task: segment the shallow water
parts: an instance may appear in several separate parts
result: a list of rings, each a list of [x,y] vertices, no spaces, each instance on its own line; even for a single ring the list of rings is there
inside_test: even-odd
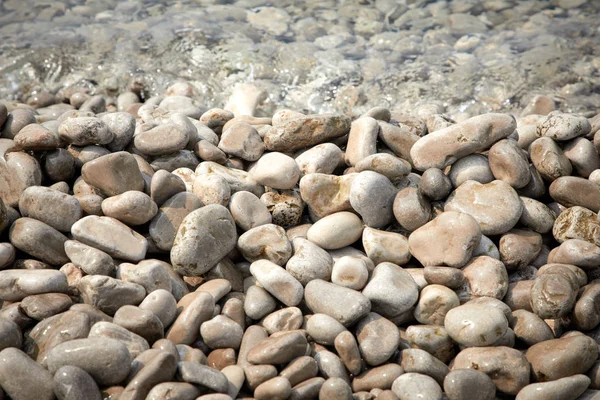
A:
[[[586,112],[600,109],[600,1],[563,0],[551,1],[469,0],[445,1],[344,0],[277,1],[249,0],[231,1],[105,1],[3,0],[0,4],[0,98],[26,101],[32,91],[46,89],[54,92],[66,85],[85,86],[89,92],[116,94],[136,82],[143,84],[146,98],[159,93],[176,80],[191,81],[204,105],[222,107],[236,84],[249,82],[266,92],[266,99],[258,113],[268,114],[281,107],[316,113],[335,111],[357,114],[375,105],[410,111],[418,104],[441,102],[450,116],[471,115],[492,110],[510,111],[520,109],[536,94],[549,94],[567,111]]]

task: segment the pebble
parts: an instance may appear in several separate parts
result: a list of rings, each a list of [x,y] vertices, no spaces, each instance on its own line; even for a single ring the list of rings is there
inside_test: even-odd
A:
[[[462,350],[456,357],[452,368],[453,371],[465,369],[471,369],[480,371],[488,375],[493,381],[497,390],[509,395],[516,395],[521,389],[529,384],[531,368],[527,358],[520,351],[504,346],[494,346],[490,347],[473,347]]]
[[[292,245],[285,234],[285,230],[280,226],[272,224],[266,224],[249,229],[238,238],[237,247],[243,256],[247,261],[252,262],[262,259],[266,259],[276,264],[283,266],[287,263],[292,254]]]
[[[552,112],[537,121],[536,128],[537,126],[536,133],[539,137],[548,137],[558,141],[564,141],[578,137],[587,135],[591,131],[591,126],[587,118],[571,114],[556,112]]]
[[[258,400],[286,399],[290,396],[292,388],[290,382],[286,378],[280,377],[274,377],[265,382],[261,383],[254,391],[254,397]]]
[[[531,365],[532,377],[538,382],[546,382],[568,377],[579,374],[583,374],[589,370],[598,358],[598,347],[594,339],[587,336],[578,334],[573,336],[539,342],[530,347],[525,354],[527,359]]]
[[[506,268],[508,264],[487,256],[479,256],[472,259],[470,263],[462,269],[464,280],[464,285],[463,289],[473,298],[482,297],[490,297],[500,299],[504,298],[508,289],[508,276]]]
[[[529,163],[527,155],[518,145],[516,141],[505,139],[498,142],[491,147],[488,154],[490,168],[495,178],[506,182],[515,189],[521,188],[527,185],[531,179],[531,175],[529,171]]]
[[[408,231],[413,231],[419,228],[431,220],[432,209],[431,205],[427,199],[422,194],[418,188],[409,186],[400,190],[395,197],[393,204],[393,213],[396,220],[400,225],[400,226]]]
[[[444,286],[434,284],[425,286],[420,292],[418,301],[414,309],[414,316],[416,320],[423,324],[440,325],[444,325],[444,321],[447,314],[451,309],[459,306],[460,302],[456,293],[450,289]]]
[[[298,225],[302,217],[305,208],[305,204],[297,190],[291,190],[287,191],[278,191],[268,192],[262,195],[260,199],[267,207],[272,216],[272,222],[277,225],[284,227],[290,227]]]
[[[240,191],[231,195],[228,207],[235,222],[242,230],[247,231],[262,225],[271,224],[272,220],[272,216],[266,206],[258,197],[251,193],[246,191]]]
[[[350,118],[339,114],[325,114],[321,115],[310,115],[291,119],[269,129],[264,137],[265,147],[271,151],[292,151],[311,146],[342,136],[349,132],[351,123]]]
[[[319,218],[321,218],[337,212],[346,211],[351,209],[350,200],[350,190],[352,183],[357,174],[351,174],[340,176],[329,175],[318,173],[304,175],[299,183],[300,193],[303,201],[308,205],[309,211]]]
[[[383,153],[378,153],[366,157],[355,164],[354,168],[356,172],[373,171],[378,173],[388,178],[392,182],[396,182],[407,176],[410,172],[410,164],[404,160],[391,154]]]
[[[331,280],[334,284],[354,290],[359,290],[363,289],[368,280],[369,274],[369,269],[367,263],[364,259],[352,256],[344,256],[336,261],[331,271]]]
[[[475,396],[482,400],[495,400],[496,396],[496,388],[494,383],[490,377],[483,372],[473,369],[456,369],[449,372],[444,379],[443,386],[444,391],[449,400],[467,400],[471,399]]]
[[[580,206],[591,210],[597,213],[600,209],[600,186],[589,180],[584,178],[569,176],[565,176],[555,179],[549,187],[549,194],[558,203],[566,207]]]
[[[83,167],[81,172],[84,181],[90,185],[98,188],[101,192],[107,196],[114,196],[132,190],[143,191],[144,187],[144,181],[135,158],[129,153],[121,151],[103,156],[87,163]]]
[[[186,361],[182,361],[177,364],[177,374],[183,381],[204,387],[219,393],[227,393],[228,389],[228,381],[225,375],[219,371],[199,363]]]
[[[143,309],[139,307],[128,305],[126,305],[119,308],[115,314],[113,320],[114,323],[144,338],[150,345],[154,344],[157,340],[162,339],[164,334],[164,328],[160,319],[151,311]]]
[[[333,280],[333,260],[329,253],[309,240],[302,238],[295,238],[292,243],[294,252],[293,256],[288,259],[287,262],[278,262],[271,260],[277,264],[284,266],[287,271],[304,286],[314,279]],[[280,254],[288,254],[287,246],[290,243],[286,241],[285,251]]]
[[[556,219],[552,232],[555,239],[560,243],[570,239],[579,239],[596,245],[600,245],[600,223],[597,219],[595,213],[588,209],[578,206],[574,206],[563,211]]]
[[[409,343],[411,347],[424,350],[443,362],[448,363],[455,355],[454,343],[443,326],[437,325],[410,325],[405,332],[406,339]]]
[[[45,223],[32,218],[23,217],[16,220],[12,225],[9,232],[9,238],[12,245],[22,251],[28,253],[46,263],[52,265],[61,265],[69,261],[65,253],[64,244],[68,238],[55,229]]]
[[[170,251],[172,247],[179,227],[186,216],[191,212],[203,206],[202,202],[193,194],[188,192],[183,191],[175,194],[171,198],[167,199],[157,211],[155,215],[152,219],[149,226],[149,233],[155,246],[161,250]]]
[[[300,154],[296,156],[295,160],[300,170],[302,175],[306,175],[314,173],[329,174],[333,173],[343,159],[343,152],[339,147],[332,143],[324,143],[315,146],[304,151]]]
[[[365,171],[358,174],[354,179],[351,185],[349,199],[352,207],[361,217],[365,225],[374,228],[380,228],[388,226],[393,217],[393,211],[394,199],[396,195],[396,188],[385,176],[373,171]]]
[[[414,372],[429,376],[435,379],[440,386],[443,385],[445,377],[451,370],[441,361],[432,355],[425,351],[420,349],[403,349],[398,359],[399,363],[405,372]]]
[[[105,338],[114,339],[124,344],[133,359],[150,348],[148,342],[142,337],[114,323],[106,321],[101,321],[94,324],[90,330],[88,338]]]
[[[373,366],[381,365],[388,360],[397,349],[400,339],[400,334],[395,325],[389,320],[374,312],[371,312],[357,322],[356,329],[356,335],[360,351],[366,363]]]
[[[366,296],[357,291],[339,286],[319,279],[315,279],[307,284],[305,290],[304,299],[309,309],[316,313],[322,313],[331,316],[345,326],[350,326],[370,312],[371,308],[371,302]]]
[[[67,143],[79,146],[94,145],[105,145],[113,141],[114,137],[114,133],[108,129],[108,126],[101,119],[94,117],[78,117],[76,118],[68,118],[59,125],[58,130],[58,135],[60,139]]]
[[[270,152],[261,157],[249,170],[250,176],[257,182],[262,185],[270,187],[274,189],[285,190],[294,188],[300,179],[300,170],[295,160],[291,157],[279,152]]]
[[[486,156],[478,154],[473,154],[468,156],[461,158],[452,165],[448,175],[454,188],[457,188],[467,181],[472,180],[484,184],[492,182],[495,178],[491,170],[488,159]]]
[[[229,168],[210,161],[204,161],[199,164],[196,169],[195,172],[198,177],[201,174],[215,174],[223,177],[230,187],[230,192],[233,193],[240,191],[248,191],[259,197],[264,193],[264,188],[260,185],[251,177],[249,173],[243,170],[234,168]]]
[[[248,123],[238,122],[228,127],[222,134],[218,146],[222,151],[229,155],[239,157],[247,161],[257,161],[261,156],[265,149],[263,141],[254,127]]]
[[[145,193],[137,191],[128,191],[119,195],[113,196],[103,200],[101,205],[104,215],[110,217],[114,218],[128,225],[141,225],[146,223],[152,219],[156,214],[158,210],[156,203]]]
[[[252,263],[250,267],[250,272],[256,279],[264,289],[288,307],[298,305],[302,299],[304,294],[304,289],[301,283],[292,276],[289,272],[277,265],[267,260],[259,260]]]
[[[54,384],[52,376],[49,372],[17,348],[11,347],[0,351],[0,385],[5,393],[12,399],[18,400],[23,399],[31,399],[50,400],[54,399]]]
[[[66,277],[62,272],[55,270],[47,269],[25,270],[8,270],[0,271],[0,300],[10,302],[15,302],[20,301],[28,296],[49,293],[68,293],[68,285]]]
[[[137,284],[124,281],[107,276],[97,275],[88,275],[80,279],[77,287],[81,294],[84,303],[89,304],[108,314],[114,314],[122,305],[138,305],[144,299],[146,292],[143,286]]]
[[[481,238],[482,232],[478,221],[469,214],[455,211],[446,211],[433,220],[414,231],[408,238],[409,248],[412,255],[424,266],[434,266],[445,265],[458,268],[464,266],[470,259]]]
[[[386,262],[378,264],[373,271],[371,279],[361,293],[370,301],[372,310],[388,318],[395,318],[409,311],[417,302],[419,295],[419,289],[414,279],[407,271],[392,263]]]
[[[508,322],[503,312],[497,309],[484,306],[483,305],[466,303],[466,304],[450,309],[447,313],[444,320],[444,326],[451,338],[461,345],[471,347],[479,347],[492,345],[505,335],[508,328]]]
[[[200,334],[205,344],[210,348],[215,349],[232,348],[235,350],[239,349],[242,340],[243,330],[240,325],[225,316],[219,315],[212,319],[203,323],[200,327]]]
[[[73,303],[71,299],[67,294],[59,293],[48,293],[44,294],[32,295],[24,298],[19,305],[25,314],[29,317],[39,321],[67,310]]]
[[[59,400],[75,400],[83,398],[93,400],[101,400],[102,397],[98,386],[92,377],[84,370],[78,367],[66,365],[58,369],[54,375],[54,390],[56,395]]]
[[[228,204],[231,196],[231,189],[228,182],[221,175],[213,174],[206,174],[198,173],[193,182],[193,186],[192,190],[194,195],[205,205],[212,204],[217,204],[225,206]]]
[[[347,165],[354,166],[363,159],[376,153],[377,151],[376,145],[379,131],[379,126],[376,120],[370,117],[362,117],[352,122],[348,138],[348,141],[345,154],[345,160]]]
[[[54,374],[63,367],[68,365],[80,368],[89,374],[99,385],[108,386],[115,385],[122,382],[128,375],[132,358],[126,346],[118,340],[107,338],[89,338],[71,340],[57,345],[48,352],[47,359],[48,370],[52,374]]]
[[[147,240],[141,235],[116,219],[110,217],[90,215],[81,219],[74,224],[71,229],[71,233],[74,239],[89,246],[93,247],[105,252],[114,258],[136,262],[144,259],[148,246]]]
[[[481,229],[481,233],[485,235],[497,235],[507,232],[514,227],[521,217],[523,206],[517,193],[509,184],[503,181],[497,180],[484,185],[474,181],[467,181],[453,192],[449,197],[444,206],[444,211],[456,211],[466,213],[472,216],[479,224]]]
[[[535,168],[544,179],[551,182],[562,176],[569,176],[572,172],[572,166],[569,160],[564,154],[562,150],[552,138],[548,137],[541,137],[535,140],[529,147],[529,156],[531,161]]]
[[[185,217],[179,227],[171,252],[171,261],[176,272],[194,276],[200,275],[211,269],[215,264],[235,247],[237,236],[235,228],[235,223],[230,213],[225,207],[214,204],[194,210]]]
[[[365,226],[362,237],[362,243],[367,255],[376,265],[385,262],[389,262],[398,265],[406,264],[410,261],[411,257],[407,238],[401,234],[379,230]]]
[[[439,384],[432,378],[426,375],[415,373],[405,373],[396,378],[392,386],[392,390],[400,400],[415,400],[423,398],[434,400],[442,400],[442,390]]]
[[[531,346],[537,343],[554,339],[554,333],[544,320],[535,314],[526,310],[520,309],[512,312],[512,318],[510,324],[511,329],[514,331],[516,338]]]
[[[484,115],[473,117],[461,123],[442,129],[423,137],[416,142],[410,152],[411,157],[416,168],[421,171],[431,168],[437,168],[442,169],[452,164],[459,159],[466,156],[486,149],[494,143],[510,135],[516,128],[516,121],[508,115],[490,113]]]
[[[304,335],[298,332],[291,332],[276,336],[272,336],[261,340],[253,346],[247,355],[247,360],[253,364],[281,364],[286,363],[298,357],[305,355],[308,344]]]

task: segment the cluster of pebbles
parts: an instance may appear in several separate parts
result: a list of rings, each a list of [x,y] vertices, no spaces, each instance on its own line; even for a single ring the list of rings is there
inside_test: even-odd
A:
[[[163,95],[141,103],[135,91],[115,97],[65,91],[65,102],[37,108],[13,101],[0,104],[0,387],[12,400],[47,399],[162,399],[197,400],[254,399],[389,400],[600,399],[600,220],[600,117],[559,112],[550,98],[538,95],[519,117],[494,112],[453,121],[434,103],[403,114],[376,107],[354,120],[343,114],[308,115],[283,109],[268,118],[238,115],[224,109],[207,109],[192,97],[190,84],[176,83]],[[246,104],[242,95],[233,104],[253,115],[256,104]]]

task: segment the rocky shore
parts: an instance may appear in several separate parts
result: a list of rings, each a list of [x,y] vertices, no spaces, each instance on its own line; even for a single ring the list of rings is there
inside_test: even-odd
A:
[[[223,108],[208,108],[194,98],[192,85],[178,81],[161,94],[142,102],[135,88],[113,97],[63,89],[64,101],[40,107],[5,100],[0,107],[0,388],[13,400],[44,399],[250,399],[393,400],[600,399],[600,221],[600,116],[558,112],[552,99],[538,95],[518,114],[487,113],[453,121],[435,102],[401,113],[376,106],[355,119],[339,113],[305,114],[284,108],[269,117],[254,117],[258,102],[252,91],[234,94]]]

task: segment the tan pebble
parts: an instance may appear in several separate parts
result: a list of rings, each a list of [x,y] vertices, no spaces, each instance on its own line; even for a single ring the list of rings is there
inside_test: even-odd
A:
[[[563,148],[564,153],[571,163],[578,175],[584,178],[588,178],[592,172],[600,167],[600,158],[594,145],[590,140],[580,137],[567,142]]]
[[[446,376],[451,371],[444,363],[427,352],[419,349],[405,349],[401,351],[398,361],[402,368],[406,372],[415,372],[429,376],[435,379],[438,384],[442,385]]]
[[[260,184],[266,186],[276,189],[291,189],[295,187],[300,178],[300,169],[294,159],[282,153],[272,152],[263,155],[249,170],[250,176]]]
[[[444,213],[415,231],[409,237],[409,247],[413,256],[425,266],[433,266],[446,265],[454,267],[460,267],[466,264],[471,257],[473,251],[481,239],[481,230],[476,220],[468,214],[450,211]]]
[[[487,184],[483,184],[473,181],[466,182],[454,191],[447,200],[444,209],[446,211],[457,211],[469,214],[478,222],[484,235],[495,235],[504,233],[512,229],[521,217],[523,206],[518,195],[512,187],[505,182],[496,180]]]
[[[557,202],[567,207],[580,206],[596,212],[600,211],[600,200],[597,199],[600,195],[600,186],[586,179],[572,176],[558,177],[550,186],[549,189],[550,196]]]
[[[484,184],[491,182],[495,179],[490,167],[488,159],[486,156],[478,154],[473,154],[460,159],[453,164],[448,175],[455,189],[457,188],[465,182],[471,180]]]
[[[521,216],[519,222],[532,230],[541,234],[547,233],[551,231],[556,217],[555,213],[547,206],[537,200],[521,196],[521,200],[523,204],[523,211]]]
[[[414,133],[414,129],[406,125],[399,126],[383,121],[378,121],[380,128],[379,133],[379,137],[387,147],[391,149],[395,155],[409,161],[413,160],[411,150],[420,137]]]
[[[467,303],[449,310],[445,317],[444,326],[450,336],[458,343],[465,346],[488,346],[493,344],[499,340],[506,332],[508,328],[508,321],[502,312],[498,310],[480,305]]]
[[[287,190],[285,191],[278,191],[268,192],[262,195],[260,199],[267,207],[272,216],[272,222],[277,225],[284,227],[296,226],[300,221],[305,207],[305,203],[297,190]]]
[[[357,162],[354,167],[356,172],[373,171],[385,176],[391,181],[395,182],[407,176],[410,172],[411,167],[409,162],[402,159],[391,154],[383,153],[378,153],[366,157]]]
[[[428,284],[438,284],[447,287],[451,289],[457,289],[462,286],[465,278],[463,272],[459,269],[448,267],[440,267],[428,266],[424,268],[424,278]]]
[[[301,197],[308,206],[310,211],[316,216],[321,218],[334,213],[351,209],[350,198],[350,191],[351,185],[357,174],[349,174],[340,176],[330,175],[319,173],[312,173],[304,176],[300,181],[299,185]]]
[[[554,335],[549,326],[539,317],[535,314],[526,310],[516,310],[512,312],[513,320],[510,325],[514,332],[517,339],[522,341],[529,346],[533,345],[540,342],[553,339]]]
[[[350,383],[350,378],[342,360],[334,353],[328,350],[324,349],[319,349],[314,356],[318,366],[319,370],[319,375],[324,377],[327,379],[334,377],[343,379],[346,383]]]
[[[311,357],[307,356],[302,356],[293,360],[280,372],[280,376],[287,379],[293,387],[294,386],[302,382],[315,377],[318,372],[317,362]]]
[[[363,367],[362,358],[356,339],[352,333],[348,331],[341,331],[336,337],[334,341],[334,345],[338,355],[343,362],[348,371],[354,375],[358,375],[361,371]]]
[[[333,261],[331,256],[323,249],[316,244],[302,237],[293,238],[292,245],[293,243],[294,254],[287,262],[285,266],[286,270],[304,286],[314,279],[320,279],[329,280],[332,275],[332,271]]]
[[[291,392],[291,387],[290,383],[286,378],[282,377],[275,377],[261,384],[255,389],[254,393],[254,397],[258,400],[285,400],[290,396]]]
[[[248,361],[254,364],[277,364],[286,363],[297,357],[305,355],[307,344],[306,338],[301,334],[297,332],[290,332],[277,337],[272,337],[264,339],[255,345],[248,353]]]
[[[349,400],[353,398],[352,394],[352,390],[347,382],[342,379],[338,377],[331,377],[324,382],[319,392],[319,400]]]
[[[506,182],[514,188],[521,188],[527,185],[531,178],[529,171],[529,163],[527,155],[518,145],[516,141],[504,139],[498,142],[491,147],[489,151],[488,156],[490,167],[495,178]]]
[[[392,391],[397,395],[400,400],[416,400],[420,398],[425,398],[433,400],[442,400],[442,390],[439,384],[432,378],[426,375],[415,373],[405,373],[396,378],[392,386]]]
[[[282,266],[286,264],[292,255],[292,246],[285,233],[283,228],[274,224],[267,224],[255,227],[247,231],[238,238],[237,247],[240,251],[243,257],[249,262],[253,262],[259,259],[266,259],[274,263]]]
[[[272,313],[268,315],[263,319],[262,324],[269,333],[272,334],[276,332],[300,329],[302,325],[303,321],[302,313],[300,309],[296,307],[287,307]]]
[[[393,213],[396,220],[400,225],[403,228],[409,231],[413,231],[426,224],[431,219],[431,205],[427,199],[423,196],[418,188],[412,187],[406,187],[398,192],[394,199],[393,206]]]
[[[392,221],[394,199],[396,195],[397,191],[393,184],[385,176],[373,171],[365,171],[358,174],[354,179],[351,186],[349,198],[352,208],[359,214],[366,225],[373,228],[382,228],[388,225]]]
[[[264,145],[261,138],[255,128],[250,124],[242,122],[238,122],[229,126],[222,134],[218,145],[221,150],[230,155],[236,156],[248,161],[257,161],[264,152]]]
[[[465,292],[466,298],[485,297],[492,297],[502,299],[506,294],[508,287],[508,276],[505,265],[502,262],[487,256],[480,256],[472,259],[470,263],[462,269],[464,275],[466,287],[461,290]],[[461,294],[459,290],[459,297],[464,297],[462,292]]]
[[[332,143],[323,143],[308,149],[299,154],[295,159],[303,175],[315,173],[332,174],[343,159],[343,153],[338,146]]]
[[[467,400],[471,399],[475,396],[482,400],[494,400],[496,397],[496,388],[493,381],[483,372],[472,369],[457,369],[450,372],[446,377],[443,384],[444,391],[449,400]]]
[[[357,241],[362,234],[363,228],[362,221],[356,215],[349,212],[339,212],[330,215],[318,221],[310,227],[307,233],[307,239],[325,249],[338,249],[349,245]]]
[[[325,314],[316,313],[309,318],[306,324],[306,329],[309,336],[317,343],[324,345],[332,345],[339,334],[346,331],[346,328],[334,318]]]
[[[228,207],[235,222],[242,230],[246,231],[259,226],[272,223],[272,217],[266,206],[258,197],[251,193],[246,191],[240,191],[233,194],[230,198]]]
[[[499,346],[497,347],[476,347],[464,349],[456,356],[452,369],[453,371],[461,369],[475,369],[485,373],[492,378],[497,389],[501,392],[512,395],[516,394],[530,382],[530,365],[524,354],[517,350],[507,347]]]
[[[580,239],[600,246],[600,223],[597,219],[595,213],[588,209],[578,206],[574,206],[566,210],[559,215],[556,220],[553,229],[553,235],[556,240],[561,243],[568,239]]]
[[[319,279],[315,279],[306,285],[304,300],[309,309],[316,313],[321,313],[326,314],[338,320],[342,325],[347,326],[351,325],[358,320],[369,313],[371,309],[371,301],[361,293],[357,291],[339,286]]]
[[[444,320],[448,312],[452,309],[459,306],[459,299],[455,292],[445,286],[437,285],[429,285],[422,289],[413,314],[418,321],[423,324],[444,325]]]
[[[455,355],[454,343],[443,326],[435,325],[411,325],[406,330],[406,337],[412,348],[418,348],[426,351],[438,359],[447,364]]]
[[[593,365],[597,358],[598,352],[598,347],[595,341],[591,338],[584,335],[577,335],[575,336],[550,340],[538,343],[530,347],[526,353],[527,360],[531,363],[532,371],[532,376],[539,382],[554,380],[578,374],[584,373]]]
[[[400,334],[396,327],[392,322],[378,314],[371,312],[357,322],[356,333],[357,339],[362,356],[366,363],[373,366],[379,365],[388,360],[397,348],[400,340]]]
[[[548,181],[553,181],[562,176],[567,176],[571,174],[572,170],[572,166],[569,160],[553,139],[549,137],[542,137],[536,140],[529,146],[529,155],[533,164],[542,177]]]

